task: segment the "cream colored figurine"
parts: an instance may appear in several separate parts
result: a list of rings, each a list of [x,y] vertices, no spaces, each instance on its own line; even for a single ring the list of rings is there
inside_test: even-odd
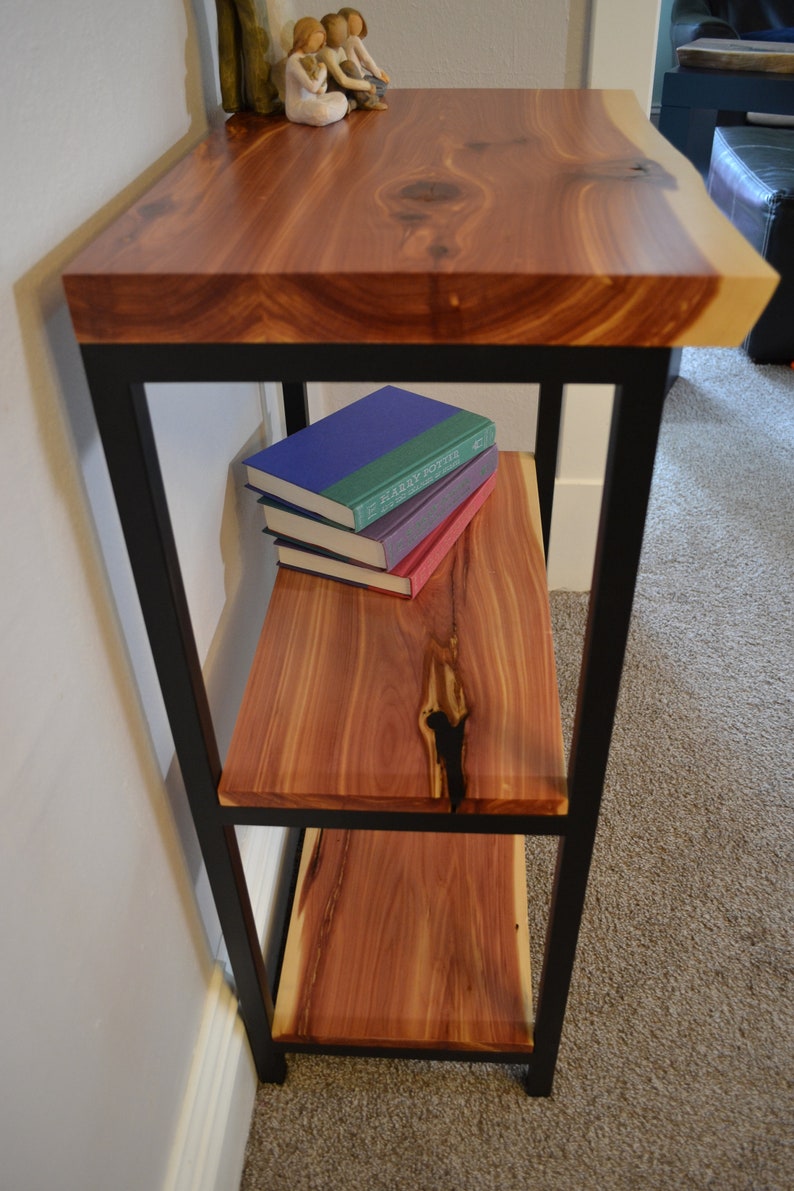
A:
[[[345,93],[361,108],[378,109],[387,107],[378,98],[376,85],[374,79],[365,79],[362,72],[355,62],[348,60],[344,47],[344,43],[348,35],[347,19],[337,13],[325,15],[321,20],[326,36],[326,44],[318,56],[327,68],[331,87],[335,86]]]
[[[368,32],[366,21],[358,10],[348,7],[344,7],[339,10],[339,15],[344,17],[347,23],[347,36],[344,42],[344,49],[348,60],[356,64],[362,73],[364,78],[375,83],[377,96],[381,101],[391,78],[374,61],[363,44]]]
[[[322,24],[314,18],[304,16],[295,23],[292,49],[287,59],[285,74],[285,105],[287,118],[294,122],[318,126],[324,126],[335,122],[347,115],[349,108],[347,97],[339,91],[327,92],[327,70],[325,64],[315,56],[325,46],[326,34]]]

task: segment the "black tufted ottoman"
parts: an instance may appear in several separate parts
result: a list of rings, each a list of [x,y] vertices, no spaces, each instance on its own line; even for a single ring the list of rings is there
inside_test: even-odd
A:
[[[756,363],[791,363],[794,359],[794,128],[778,128],[747,125],[719,127],[715,130],[708,181],[710,195],[734,225],[781,275],[781,281],[768,306],[745,341],[744,348]]]

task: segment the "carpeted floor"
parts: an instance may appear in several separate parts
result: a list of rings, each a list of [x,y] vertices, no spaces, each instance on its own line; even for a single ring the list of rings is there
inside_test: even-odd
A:
[[[522,1090],[520,1067],[291,1056],[285,1086],[260,1088],[252,1121],[241,1191],[488,1191],[648,1191],[713,1188],[717,1191],[784,1191],[794,1186],[792,899],[794,756],[792,746],[794,371],[780,367],[754,367],[739,350],[685,350],[680,378],[668,397],[598,841],[553,1097],[531,1101]],[[557,592],[552,598],[564,715],[570,719],[587,597]],[[528,840],[535,970],[555,843]]]

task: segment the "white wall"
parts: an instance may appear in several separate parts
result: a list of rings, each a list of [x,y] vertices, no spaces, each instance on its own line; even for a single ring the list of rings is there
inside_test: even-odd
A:
[[[391,0],[367,0],[366,15],[369,32],[368,47],[376,60],[384,65],[397,87],[467,87],[562,86],[566,62],[569,0],[557,0],[556,4],[530,3],[516,4],[514,0],[491,0],[489,4],[462,5],[454,0],[439,0],[431,4],[410,0],[396,4]]]
[[[657,38],[662,0],[648,0],[644,3],[629,2],[629,0],[593,0],[592,13],[592,35],[590,41],[590,61],[589,86],[597,88],[627,87],[634,90],[644,111],[650,113]]]
[[[367,0],[364,10],[369,32],[367,47],[397,87],[544,87],[575,86],[583,84],[583,50],[590,0],[557,0],[553,4],[535,0],[517,5],[516,0],[493,0],[488,4],[442,0],[424,4],[419,0]],[[269,12],[273,61],[290,50],[292,23],[307,10],[294,0],[257,0]]]
[[[661,0],[659,18],[659,25],[652,90],[652,105],[657,109],[660,105],[664,73],[677,65],[677,58],[672,46],[670,36],[671,15],[673,0]]]
[[[206,125],[201,59],[215,35],[200,5],[195,15],[187,0],[75,0],[68,4],[0,5],[0,86],[4,118],[0,132],[0,360],[0,475],[4,512],[0,549],[0,650],[2,655],[0,893],[0,1079],[0,1185],[19,1191],[158,1188],[165,1178],[212,974],[218,931],[203,885],[196,843],[186,817],[160,702],[60,280],[62,269],[81,246],[199,137]],[[239,668],[221,638],[231,621],[244,634],[261,618],[270,579],[250,546],[256,530],[227,469],[263,420],[259,392],[229,388],[222,408],[201,393],[155,393],[155,423],[171,477],[178,533],[203,652],[216,660],[212,671],[234,690]],[[205,469],[191,480],[179,458]]]

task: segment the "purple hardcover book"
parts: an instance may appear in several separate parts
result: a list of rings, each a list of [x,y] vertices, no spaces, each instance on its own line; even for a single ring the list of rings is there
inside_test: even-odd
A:
[[[416,596],[449,552],[493,490],[496,484],[496,475],[492,474],[462,502],[391,571],[374,570],[358,563],[336,558],[277,538],[275,542],[279,565],[377,591],[386,592],[409,598]]]
[[[496,470],[498,454],[495,444],[357,533],[264,496],[260,498],[268,531],[278,537],[303,543],[343,557],[359,561],[373,568],[388,570],[396,565]]]

